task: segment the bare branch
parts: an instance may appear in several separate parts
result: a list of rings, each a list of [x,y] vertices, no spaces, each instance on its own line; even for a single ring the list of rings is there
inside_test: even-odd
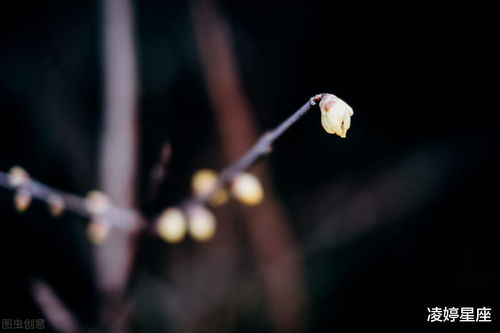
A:
[[[263,134],[255,144],[240,158],[238,160],[221,171],[220,176],[217,183],[214,187],[212,191],[200,196],[200,195],[193,196],[187,203],[187,205],[197,205],[207,203],[214,193],[228,185],[233,180],[235,176],[248,169],[258,161],[262,157],[268,154],[272,151],[272,147],[273,143],[304,115],[310,110],[312,106],[319,102],[324,94],[320,94],[313,97],[301,107],[274,129]]]
[[[14,185],[9,180],[10,177],[8,173],[0,171],[0,186],[15,191],[23,190],[28,192],[32,197],[45,202],[50,206],[52,203],[53,198],[59,198],[64,210],[69,211],[82,217],[91,219],[96,217],[96,214],[89,208],[88,199],[77,195],[52,188],[40,182],[30,178],[20,185]],[[115,228],[125,231],[131,231],[139,228],[142,220],[140,213],[138,211],[131,209],[109,204],[108,208],[105,212],[100,213],[98,217],[103,218]]]
[[[169,165],[172,155],[172,148],[170,142],[167,141],[162,144],[159,156],[157,162],[153,166],[150,172],[149,184],[146,191],[149,205],[152,205],[157,198],[159,191],[167,173],[168,163]]]
[[[78,322],[51,288],[44,282],[39,280],[37,280],[32,283],[32,293],[34,299],[49,322],[58,332],[69,333],[80,332]]]
[[[321,100],[323,93],[313,97],[299,109],[274,129],[263,134],[260,138],[242,157],[222,171],[217,183],[212,192],[206,194],[201,196],[194,196],[186,201],[185,205],[203,204],[207,203],[210,197],[219,189],[223,188],[228,185],[235,176],[251,167],[262,157],[271,152],[273,143],[291,127],[296,122],[311,109],[311,107]],[[35,198],[45,202],[49,205],[51,204],[51,198],[58,197],[62,200],[65,210],[90,219],[95,217],[95,213],[90,210],[87,203],[87,198],[53,188],[46,185],[34,179],[30,178],[21,185],[15,185],[10,182],[8,173],[0,171],[0,186],[15,191],[23,190],[28,192]],[[104,218],[115,228],[125,231],[129,231],[141,229],[144,225],[144,219],[139,211],[110,203],[108,209],[99,216]],[[161,161],[156,167],[164,166],[168,161],[170,157],[170,148],[168,144],[163,147]]]

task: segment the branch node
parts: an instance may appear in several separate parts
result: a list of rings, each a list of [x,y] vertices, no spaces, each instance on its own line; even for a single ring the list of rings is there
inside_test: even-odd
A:
[[[324,97],[325,93],[321,93],[323,94],[318,94],[310,98],[310,102],[309,100],[311,106],[313,106],[317,104],[317,103],[321,101],[322,98]]]

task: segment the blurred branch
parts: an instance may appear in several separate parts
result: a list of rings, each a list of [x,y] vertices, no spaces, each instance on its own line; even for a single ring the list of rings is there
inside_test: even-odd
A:
[[[272,151],[272,144],[306,113],[310,110],[312,105],[314,105],[321,100],[323,94],[320,94],[313,97],[284,121],[274,129],[264,133],[254,145],[242,156],[238,160],[221,171],[220,176],[213,190],[203,195],[199,195],[192,197],[188,203],[194,205],[207,203],[214,193],[228,185],[233,180],[235,176],[248,169],[253,165],[262,157],[268,154]]]
[[[136,106],[138,92],[135,53],[133,40],[132,13],[131,5],[129,0],[103,0],[103,35],[104,81],[105,96],[102,131],[102,139],[100,157],[100,182],[103,190],[117,203],[126,207],[134,207],[135,182],[136,172],[138,135],[137,130],[137,110]]]
[[[131,1],[127,0],[102,0],[103,10],[103,44],[104,82],[103,86],[105,94],[104,103],[102,136],[99,160],[100,189],[119,205],[131,209],[135,207],[138,133],[137,125],[137,99],[138,91],[135,48],[133,37],[133,17]],[[110,233],[109,239],[96,249],[97,280],[104,295],[103,311],[105,327],[114,331],[123,331],[123,313],[128,308],[122,303],[132,264],[135,247],[134,233],[121,231]]]
[[[65,306],[50,287],[43,281],[38,280],[33,282],[32,287],[32,292],[34,300],[39,306],[42,312],[46,317],[52,327],[56,329],[57,332],[68,333],[80,332],[78,323],[72,314],[67,310]]]
[[[172,147],[170,142],[164,142],[161,147],[160,153],[157,162],[153,166],[150,172],[150,177],[148,186],[146,191],[149,205],[153,203],[157,197],[161,186],[164,180],[167,173],[167,168],[172,156]]]
[[[91,219],[95,218],[96,214],[89,205],[89,199],[77,195],[54,189],[40,182],[30,178],[19,185],[14,185],[10,179],[12,176],[7,173],[0,171],[0,186],[15,191],[23,191],[33,197],[45,202],[50,206],[56,205],[58,209],[69,211],[83,217]],[[110,203],[105,211],[99,214],[98,218],[103,218],[115,228],[125,231],[130,231],[139,228],[141,221],[140,213],[132,209],[116,206]]]
[[[318,94],[312,98],[274,129],[262,135],[260,139],[239,159],[234,163],[223,169],[216,185],[212,192],[202,196],[194,196],[185,202],[189,204],[204,204],[215,191],[228,185],[234,176],[246,170],[256,163],[259,159],[272,151],[272,144],[306,113],[310,110],[313,105],[320,101],[323,94]],[[0,170],[0,186],[14,191],[24,191],[29,193],[32,197],[45,202],[50,206],[54,204],[53,199],[56,198],[62,210],[69,211],[85,218],[93,219],[96,215],[89,206],[89,198],[83,197],[53,188],[29,177],[20,184],[14,184],[11,180],[12,175]],[[145,226],[144,218],[138,210],[113,204],[109,202],[105,211],[101,212],[99,216],[106,220],[115,228],[127,232],[138,230]],[[153,169],[151,179],[152,185],[162,180],[164,176],[164,169],[170,160],[171,152],[170,144],[164,143],[159,160]]]
[[[280,219],[280,213],[269,199],[263,203],[267,216],[259,215],[258,210],[247,209],[248,216],[255,227],[249,230],[253,241],[259,240],[260,244],[257,251],[261,261],[260,267],[268,288],[274,294],[272,304],[275,311],[283,311],[283,307],[295,307],[292,300],[290,304],[282,303],[301,294],[296,290],[299,272],[296,266],[297,258],[293,247],[289,245],[289,241],[280,226],[272,223]],[[103,218],[117,230],[129,235],[136,231],[145,230],[147,226],[143,217],[138,211],[131,208],[119,206],[106,202],[105,209],[96,214],[89,197],[84,198],[70,193],[54,189],[38,181],[31,179],[21,168],[17,167],[17,180],[13,182],[13,170],[9,173],[0,172],[0,186],[14,191],[18,194],[27,192],[30,201],[32,197],[47,203],[50,209],[55,204],[60,211],[67,210],[88,219]],[[258,159],[271,151],[272,144],[317,103],[321,100],[323,93],[313,97],[277,127],[266,133],[236,162],[224,169],[216,187],[226,186],[233,176],[252,166]],[[105,292],[103,296],[110,299],[112,304],[122,310],[113,310],[112,323],[113,327],[117,329],[117,322],[123,320],[125,312],[129,309],[126,304],[118,303],[116,294],[109,294]],[[278,313],[278,325],[282,331],[286,330],[287,319],[291,325],[296,321],[297,317],[288,317],[291,313],[285,310],[285,315]],[[163,148],[157,167],[163,169],[170,158],[170,147],[167,143]],[[202,197],[194,197],[187,203],[194,204],[201,204],[208,198]],[[161,180],[162,176],[159,168],[152,180]],[[105,312],[108,319],[110,314]]]
[[[438,197],[445,197],[448,191],[452,191],[449,185],[467,181],[469,176],[478,171],[470,167],[474,171],[450,173],[456,165],[465,165],[468,159],[475,161],[475,165],[483,165],[488,160],[482,151],[469,151],[465,144],[461,145],[459,151],[453,144],[449,142],[421,146],[395,158],[387,156],[380,158],[391,161],[377,172],[361,168],[346,177],[340,182],[324,184],[323,188],[308,194],[310,199],[300,198],[301,206],[306,215],[297,219],[306,222],[308,232],[303,245],[304,252],[309,256],[335,247],[342,243],[378,227],[379,225],[400,220],[404,216],[410,215],[429,204]],[[353,186],[354,182],[344,179],[355,178],[358,174],[374,174]]]

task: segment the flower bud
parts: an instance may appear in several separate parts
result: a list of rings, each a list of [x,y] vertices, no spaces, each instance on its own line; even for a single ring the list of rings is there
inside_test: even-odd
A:
[[[30,192],[26,190],[22,189],[17,191],[14,197],[14,204],[17,211],[22,213],[23,212],[28,208],[31,202],[32,198],[32,196]]]
[[[95,215],[99,215],[104,213],[111,207],[111,202],[109,198],[103,193],[99,191],[94,190],[89,192],[86,197],[85,202],[86,207],[91,214]]]
[[[105,220],[99,219],[95,220],[92,220],[87,226],[87,235],[90,241],[96,245],[100,244],[104,242],[108,236],[110,232],[110,227],[109,223]]]
[[[322,98],[319,105],[321,112],[321,119],[322,125],[326,132],[339,135],[340,137],[345,138],[347,131],[350,127],[350,118],[353,114],[353,111],[351,107],[341,99],[331,94],[325,94]]]
[[[17,187],[21,186],[25,184],[29,181],[29,177],[30,178],[28,174],[23,168],[18,166],[13,166],[9,171],[8,180],[11,185]]]
[[[188,221],[189,233],[193,239],[202,242],[212,239],[215,233],[216,227],[216,221],[215,217],[212,212],[205,208],[201,206],[197,206],[189,210],[188,215],[189,220]]]
[[[63,198],[59,195],[55,194],[51,194],[48,198],[47,200],[49,209],[51,214],[55,217],[57,217],[61,215],[64,211],[65,207],[65,203]]]
[[[213,190],[216,185],[218,179],[218,175],[215,171],[208,169],[202,169],[195,172],[192,178],[191,184],[193,191],[196,195],[203,196],[209,194]],[[228,198],[227,192],[223,189],[220,189],[213,193],[209,201],[213,206],[217,206],[222,204],[226,202]]]
[[[236,199],[244,204],[253,206],[254,205],[258,205],[263,200],[264,196],[264,192],[261,183],[257,177],[249,173],[241,173],[235,177],[232,182],[231,189],[232,193]]]
[[[157,223],[157,231],[160,237],[167,242],[172,243],[177,243],[181,241],[185,236],[186,232],[186,220],[184,215],[180,209],[174,208],[166,208],[163,212],[159,217]]]

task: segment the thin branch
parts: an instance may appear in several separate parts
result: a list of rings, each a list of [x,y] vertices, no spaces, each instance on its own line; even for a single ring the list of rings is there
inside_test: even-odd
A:
[[[238,160],[221,171],[220,176],[214,188],[209,192],[203,195],[195,195],[187,201],[186,206],[206,204],[214,193],[228,185],[237,175],[246,170],[256,163],[257,160],[271,152],[273,143],[304,115],[310,110],[312,106],[320,101],[325,94],[319,94],[314,96],[299,109],[286,119],[274,129],[263,134],[255,144],[240,158]]]
[[[35,280],[32,284],[32,292],[35,302],[39,305],[40,309],[46,317],[51,325],[59,332],[65,333],[78,332],[80,331],[78,322],[71,312],[67,309],[62,301],[54,292],[51,287],[41,280]]]
[[[150,172],[150,176],[149,183],[146,190],[147,200],[147,204],[151,207],[153,207],[153,204],[156,200],[161,188],[167,174],[167,169],[172,157],[172,148],[171,143],[167,141],[162,144],[159,156],[157,162],[153,166]]]
[[[216,191],[227,186],[233,180],[235,176],[251,167],[260,158],[271,152],[273,143],[282,135],[317,103],[321,100],[324,94],[318,94],[313,97],[299,109],[274,129],[263,134],[257,142],[239,159],[234,163],[223,169],[219,178],[215,186],[211,192],[204,195],[196,195],[186,201],[185,206],[205,204]],[[50,199],[57,196],[63,200],[64,210],[70,211],[85,218],[93,218],[97,216],[88,207],[87,198],[81,197],[74,194],[55,189],[31,178],[20,186],[13,185],[9,180],[9,174],[4,172],[0,171],[0,186],[15,191],[23,190],[28,192],[35,198],[45,202],[50,205]],[[141,229],[145,225],[143,216],[136,210],[115,205],[109,203],[109,208],[98,216],[105,219],[114,227],[120,230],[129,231]]]
[[[52,198],[59,198],[64,210],[68,211],[85,218],[92,219],[98,217],[104,219],[115,228],[125,231],[131,231],[136,229],[140,226],[141,217],[140,213],[134,210],[117,206],[109,203],[108,209],[97,216],[88,208],[88,199],[77,195],[52,188],[40,182],[30,178],[21,185],[17,186],[12,184],[9,180],[9,174],[4,172],[0,171],[0,186],[15,191],[27,191],[32,197],[45,202],[50,206]]]

